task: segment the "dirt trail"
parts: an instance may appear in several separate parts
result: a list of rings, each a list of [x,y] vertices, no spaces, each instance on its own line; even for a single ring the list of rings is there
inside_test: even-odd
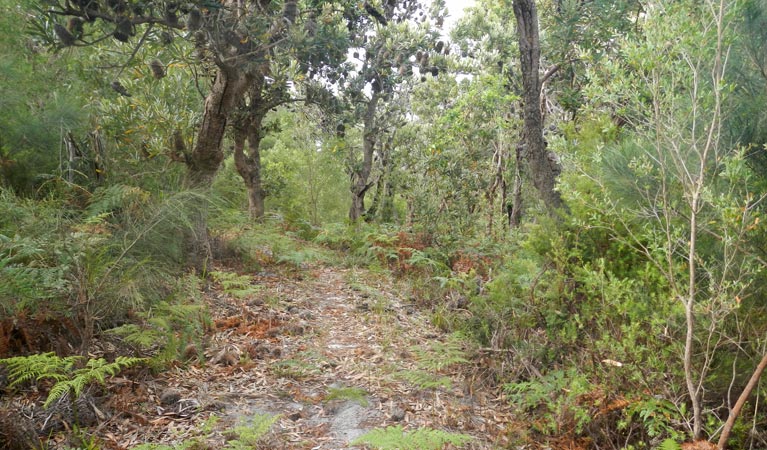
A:
[[[132,412],[106,426],[103,432],[116,448],[128,448],[146,442],[174,445],[195,439],[213,448],[223,448],[233,426],[246,423],[259,414],[280,415],[263,441],[266,448],[305,449],[352,449],[351,442],[372,429],[400,425],[409,430],[423,427],[472,435],[475,439],[464,448],[502,448],[510,416],[506,403],[479,390],[472,392],[467,364],[452,364],[437,373],[424,369],[424,362],[456,356],[438,353],[446,338],[429,324],[426,316],[398,297],[388,279],[361,270],[320,267],[294,273],[292,277],[263,274],[252,277],[257,293],[241,300],[215,289],[207,294],[215,324],[205,351],[206,363],[177,368],[155,377],[140,392],[124,390],[123,403],[131,403],[130,395],[145,398]]]

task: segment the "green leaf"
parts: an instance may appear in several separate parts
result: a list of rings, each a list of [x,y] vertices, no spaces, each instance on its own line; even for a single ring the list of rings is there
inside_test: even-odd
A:
[[[438,450],[449,444],[460,447],[474,439],[471,435],[453,433],[435,429],[423,428],[411,431],[405,431],[402,426],[393,426],[382,429],[374,429],[355,440],[350,444],[355,445],[366,444],[374,449],[385,450]]]

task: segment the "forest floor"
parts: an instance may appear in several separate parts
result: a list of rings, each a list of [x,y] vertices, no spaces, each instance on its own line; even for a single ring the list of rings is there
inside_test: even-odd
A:
[[[118,377],[108,381],[109,398],[105,407],[110,417],[91,430],[107,448],[129,449],[143,443],[165,444],[174,448],[225,448],[238,436],[232,429],[277,416],[268,433],[260,440],[262,448],[301,449],[335,449],[358,448],[352,442],[370,430],[398,426],[406,430],[429,429],[469,435],[473,438],[461,448],[507,448],[512,417],[508,404],[498,390],[482,385],[480,372],[462,357],[467,355],[461,342],[431,326],[428,316],[400,295],[395,282],[385,275],[364,270],[316,264],[305,268],[252,274],[253,295],[238,298],[214,283],[204,294],[214,324],[206,335],[205,358],[155,374],[145,373],[141,380]]]

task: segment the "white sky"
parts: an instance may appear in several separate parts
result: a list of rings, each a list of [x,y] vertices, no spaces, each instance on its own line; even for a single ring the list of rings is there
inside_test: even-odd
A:
[[[446,20],[446,32],[453,28],[454,23],[463,15],[463,10],[468,7],[474,6],[475,0],[446,0],[446,5],[448,9],[449,15]]]

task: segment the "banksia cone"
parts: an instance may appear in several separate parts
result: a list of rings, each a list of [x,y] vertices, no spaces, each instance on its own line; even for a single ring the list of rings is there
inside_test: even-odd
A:
[[[153,76],[156,79],[162,79],[166,74],[164,65],[158,60],[156,59],[151,61],[149,65]]]
[[[64,46],[70,46],[74,45],[76,39],[65,27],[59,24],[54,24],[54,31],[56,35],[60,41]]]

